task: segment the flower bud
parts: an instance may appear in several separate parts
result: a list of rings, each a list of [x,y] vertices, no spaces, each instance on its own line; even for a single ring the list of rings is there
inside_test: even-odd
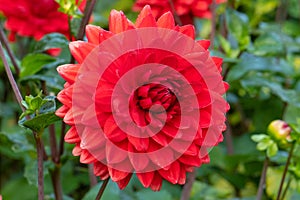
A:
[[[281,120],[273,120],[269,125],[267,129],[268,134],[276,141],[277,141],[280,147],[285,148],[289,146],[288,144],[290,139],[291,139],[290,135],[292,130],[288,124],[285,121]]]

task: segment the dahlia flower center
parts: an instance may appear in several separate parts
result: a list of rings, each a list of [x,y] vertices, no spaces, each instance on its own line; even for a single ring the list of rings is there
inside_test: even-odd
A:
[[[167,120],[171,118],[172,115],[177,113],[178,101],[174,93],[167,87],[161,84],[152,83],[146,84],[136,89],[134,93],[131,98],[130,105],[130,113],[133,120],[137,125],[142,127],[150,124],[153,119],[157,120],[162,122],[162,121],[166,120],[165,116],[167,116]]]
[[[140,109],[148,111],[152,106],[157,104],[162,106],[165,110],[165,111],[169,111],[167,110],[172,107],[176,101],[176,97],[172,91],[170,89],[163,85],[157,84],[148,84],[138,88],[135,92],[135,94],[133,94],[137,96],[137,105],[138,105]],[[156,112],[160,112],[161,110],[162,109],[155,110],[155,108],[154,108],[150,111]]]

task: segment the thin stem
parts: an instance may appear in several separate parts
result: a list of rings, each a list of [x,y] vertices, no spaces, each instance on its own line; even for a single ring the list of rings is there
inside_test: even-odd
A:
[[[269,159],[270,158],[266,157],[264,163],[260,179],[259,186],[257,193],[257,200],[261,200],[262,198],[264,187],[265,182],[266,178],[267,169],[269,164]]]
[[[169,2],[171,9],[172,12],[176,23],[177,24],[180,26],[182,26],[183,25],[181,20],[176,10],[174,5],[173,0],[169,0]]]
[[[53,187],[55,195],[55,199],[58,200],[62,200],[63,198],[63,194],[61,182],[60,177],[60,164],[55,164],[55,167],[53,171],[50,171]]]
[[[57,156],[57,145],[56,140],[55,129],[55,125],[53,124],[52,123],[49,127],[49,139],[50,143],[51,155],[52,160],[54,163],[58,163]]]
[[[84,12],[84,16],[81,22],[79,31],[78,32],[77,36],[77,40],[82,40],[84,36],[85,32],[85,28],[88,23],[90,18],[93,11],[93,9],[96,3],[96,0],[88,0],[86,4],[86,6]]]
[[[7,39],[3,30],[2,26],[1,24],[0,31],[0,39],[6,49],[9,56],[14,67],[16,73],[18,76],[20,72],[20,68],[15,58],[15,56],[9,45],[9,43]]]
[[[216,0],[213,0],[211,6],[212,19],[211,20],[211,27],[210,42],[210,48],[213,49],[214,45],[214,41],[216,29]]]
[[[66,129],[66,125],[62,120],[61,131],[60,138],[59,149],[59,153],[58,155],[59,157],[63,154],[64,150],[64,138]]]
[[[280,198],[283,187],[285,179],[287,173],[291,158],[292,158],[295,145],[295,141],[292,145],[291,149],[290,149],[288,158],[284,169],[282,177],[279,188],[276,200],[280,200]]]
[[[292,179],[291,175],[288,179],[287,185],[286,186],[282,195],[281,200],[285,200],[284,199],[290,186]]]
[[[190,196],[191,190],[194,182],[196,178],[196,169],[194,169],[194,171],[190,173],[189,174],[187,179],[187,183],[184,185],[181,196],[180,200],[188,200]]]
[[[5,57],[4,52],[1,41],[0,43],[0,56],[3,62],[5,69],[6,72],[10,83],[13,89],[13,91],[18,102],[23,112],[25,111],[25,109],[21,103],[23,99],[19,89],[15,80],[12,73],[7,61]]]
[[[107,180],[104,180],[98,193],[95,199],[96,200],[100,200],[102,196],[109,181],[109,178],[105,179]]]
[[[34,133],[34,135],[36,142],[37,153],[38,167],[38,200],[44,200],[44,188],[43,171],[43,144],[40,135],[36,133]]]

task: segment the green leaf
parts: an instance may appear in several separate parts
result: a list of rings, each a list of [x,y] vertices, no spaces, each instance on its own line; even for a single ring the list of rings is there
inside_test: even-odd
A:
[[[274,141],[272,144],[268,146],[267,151],[267,155],[268,157],[272,157],[276,155],[278,151],[278,147],[276,143]]]
[[[300,96],[298,92],[294,90],[290,89],[285,89],[278,83],[270,81],[260,76],[255,76],[257,77],[252,77],[247,79],[243,79],[241,82],[242,86],[246,88],[251,86],[255,86],[261,88],[264,86],[269,88],[273,94],[277,96],[284,102],[286,102],[293,105],[293,106],[300,107]]]
[[[288,123],[299,124],[300,126],[300,114],[299,116],[300,111],[300,107],[293,105],[288,105],[285,110],[283,118],[283,120],[287,122]]]
[[[42,39],[37,42],[35,46],[35,51],[38,52],[43,52],[50,49],[55,48],[68,48],[69,41],[68,40],[65,36],[65,35],[58,33],[51,33],[46,35],[42,37]]]
[[[53,113],[48,113],[46,114],[41,114],[29,120],[23,121],[21,119],[20,123],[21,125],[30,129],[36,132],[41,133],[44,129],[45,128],[57,121],[61,120],[61,118],[60,118]]]
[[[251,138],[254,142],[259,142],[263,140],[264,139],[269,138],[269,136],[265,134],[255,134],[257,135],[252,135]]]
[[[45,65],[55,61],[56,59],[48,55],[40,53],[36,53],[34,54],[29,54],[23,58],[22,62],[21,63],[22,69],[21,67],[20,78],[22,78],[28,76],[33,75],[40,71]]]
[[[20,125],[28,128],[39,133],[40,133],[44,130],[43,129],[57,121],[61,120],[60,119],[59,117],[55,115],[56,106],[55,97],[53,96],[48,96],[43,99],[40,97],[41,93],[38,96],[34,97],[30,95],[25,97],[26,104],[29,109],[22,113],[19,122]],[[30,113],[31,117],[30,119],[23,118]]]
[[[3,135],[7,137],[9,141],[10,141],[14,144],[11,147],[12,151],[16,153],[23,153],[30,152],[35,153],[36,150],[33,144],[31,143],[30,142],[27,137],[27,133],[23,131],[24,132],[0,132],[0,135]]]
[[[21,79],[20,80],[21,83],[23,83],[27,81],[41,80],[47,82],[47,86],[58,90],[62,90],[63,88],[63,84],[64,82],[62,78],[61,77],[57,77],[53,75],[33,75],[31,76],[27,76]]]
[[[250,42],[250,38],[248,30],[249,28],[249,21],[247,15],[245,15],[245,14],[232,9],[229,9],[229,7],[226,11],[226,17],[227,27],[229,31],[229,35],[230,34],[237,40],[240,47],[240,49],[244,49],[247,47]]]
[[[273,142],[272,140],[268,138],[268,139],[261,140],[257,145],[257,148],[259,151],[263,151],[267,149]]]
[[[281,73],[285,75],[293,75],[294,72],[293,67],[288,64],[285,60],[281,59],[266,57],[256,56],[252,54],[248,53],[243,53],[240,58],[239,62],[229,71],[227,80],[230,81],[238,80],[240,79],[248,73],[251,72],[255,71],[268,72],[272,72]]]

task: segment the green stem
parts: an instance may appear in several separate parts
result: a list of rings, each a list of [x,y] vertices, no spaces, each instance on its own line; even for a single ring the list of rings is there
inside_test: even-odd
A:
[[[260,179],[259,187],[257,193],[257,198],[255,199],[259,200],[263,199],[262,198],[264,187],[265,182],[266,178],[267,169],[269,164],[269,159],[270,158],[266,157],[264,163]]]
[[[44,188],[43,171],[43,144],[41,138],[41,134],[35,133],[34,132],[34,136],[36,141],[37,154],[38,168],[38,200],[44,200]]]
[[[60,168],[60,164],[55,164],[55,166],[54,170],[50,171],[53,187],[55,195],[55,199],[58,200],[62,200],[63,198],[63,194],[61,182],[60,177],[60,172],[61,172]]]
[[[100,200],[102,196],[109,181],[109,178],[105,179],[107,180],[104,180],[96,197],[95,200]]]
[[[14,54],[9,45],[9,43],[7,39],[3,30],[2,25],[0,28],[0,39],[6,49],[9,56],[14,67],[16,73],[18,76],[20,72],[20,68],[17,62]]]
[[[188,174],[187,182],[184,186],[182,192],[180,200],[188,200],[190,197],[191,190],[194,182],[196,178],[196,169],[194,169],[194,171]]]
[[[78,30],[77,38],[75,39],[79,40],[82,40],[84,36],[85,32],[85,28],[88,23],[94,8],[95,4],[96,4],[96,0],[88,0],[86,4],[86,6],[84,12],[84,16],[81,22],[79,32]]]
[[[291,158],[292,158],[295,145],[295,142],[293,142],[291,149],[290,149],[288,158],[284,169],[282,177],[279,188],[276,200],[280,200],[280,198],[283,187],[285,179],[287,173]]]
[[[211,6],[212,19],[211,20],[211,27],[210,42],[210,49],[213,49],[214,47],[214,41],[216,29],[216,0],[213,0]]]
[[[288,179],[287,185],[286,186],[284,190],[282,195],[281,200],[285,200],[284,199],[286,195],[292,180],[291,175]]]
[[[172,12],[176,23],[177,25],[182,26],[183,25],[181,20],[176,10],[174,5],[173,0],[169,0],[169,2],[171,9]]]
[[[14,78],[11,70],[9,66],[6,58],[4,52],[1,41],[0,43],[0,56],[3,62],[5,69],[6,72],[10,83],[13,89],[13,91],[18,102],[23,112],[25,111],[25,109],[22,104],[22,100],[23,100],[22,96],[16,82]]]

